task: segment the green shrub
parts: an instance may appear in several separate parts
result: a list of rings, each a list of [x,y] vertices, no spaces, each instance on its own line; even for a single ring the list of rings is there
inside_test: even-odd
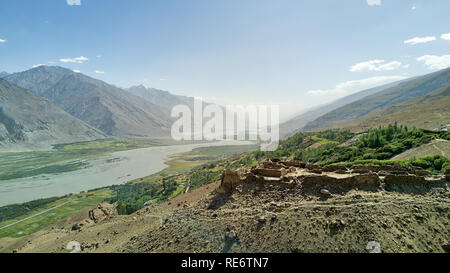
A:
[[[446,159],[444,158],[437,158],[439,159],[435,159],[434,162],[434,169],[438,170],[442,170],[442,168],[446,162]]]
[[[444,171],[448,169],[450,169],[450,161],[448,161],[444,163],[441,170]]]
[[[412,161],[412,165],[426,169],[430,168],[431,166],[431,164],[427,161],[423,159],[414,159],[416,160]]]

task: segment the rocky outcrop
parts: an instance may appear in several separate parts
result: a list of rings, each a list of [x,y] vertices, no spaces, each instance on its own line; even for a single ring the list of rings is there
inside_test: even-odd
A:
[[[241,183],[241,179],[238,172],[230,170],[225,170],[222,175],[221,182],[220,186],[218,190],[219,193],[231,193],[237,184]]]
[[[95,223],[99,223],[107,219],[109,219],[117,215],[117,211],[115,206],[113,204],[105,203],[101,203],[95,208],[89,211],[89,218],[95,222]]]

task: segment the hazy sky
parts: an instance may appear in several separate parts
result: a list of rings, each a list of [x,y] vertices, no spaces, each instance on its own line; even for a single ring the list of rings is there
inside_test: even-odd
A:
[[[276,0],[88,0],[0,0],[0,71],[15,72],[25,70],[39,64],[63,66],[123,87],[141,83],[180,94],[201,97],[207,100],[223,104],[274,103],[280,104],[285,116],[307,107],[326,102],[351,93],[387,82],[430,72],[450,66],[450,1],[408,0]]]

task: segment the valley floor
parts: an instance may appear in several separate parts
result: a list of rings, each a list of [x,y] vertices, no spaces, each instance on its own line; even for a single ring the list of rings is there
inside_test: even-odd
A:
[[[101,189],[42,200],[38,200],[18,205],[12,205],[0,208],[0,229],[0,238],[7,237],[22,237],[31,234],[81,210],[92,206],[116,196],[116,192],[110,187]],[[221,143],[197,144],[188,149],[182,145],[159,147],[153,148],[158,150],[167,148],[173,152],[183,149],[188,152],[174,154],[167,158],[161,158],[161,162],[158,162],[163,170],[146,177],[138,176],[138,179],[132,180],[129,184],[159,183],[163,178],[186,173],[199,166],[225,157],[255,149],[255,144],[243,145],[248,142],[227,143],[224,147]],[[103,149],[112,144],[124,146],[120,149],[130,148],[134,145],[133,140],[126,140],[121,143],[117,140],[103,141],[69,145],[62,148],[71,151],[76,150],[80,153],[87,153],[92,149]],[[16,154],[15,161],[9,163],[18,173],[27,167],[21,166],[24,161],[31,167],[33,162],[28,162],[28,159],[36,161],[39,156],[27,155]],[[188,186],[180,180],[175,191],[171,197],[184,192]],[[71,178],[74,183],[78,180],[93,184],[89,179],[73,177],[73,171],[65,175]],[[151,172],[151,168],[155,167],[155,161],[151,167],[141,167],[139,171]],[[60,187],[65,181],[57,181],[56,186]],[[59,156],[52,156],[49,160],[58,160]],[[123,179],[130,180],[132,176],[124,176]],[[31,179],[30,183],[37,184],[36,179]],[[111,184],[110,179],[102,179],[107,183]],[[5,194],[13,194],[10,188]],[[147,161],[142,161],[143,164],[151,164]],[[14,154],[10,154],[11,158],[14,159]],[[62,179],[60,175],[55,178]],[[129,168],[126,172],[132,172]],[[151,202],[155,200],[144,200]],[[36,205],[30,203],[41,203]],[[49,180],[44,180],[48,184]],[[127,158],[126,162],[131,161]]]

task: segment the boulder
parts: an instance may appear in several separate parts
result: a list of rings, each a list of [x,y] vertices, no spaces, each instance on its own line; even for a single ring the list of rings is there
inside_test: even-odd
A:
[[[326,196],[324,197],[328,197],[332,195],[331,194],[329,190],[325,189],[321,189],[320,191],[321,195]]]
[[[450,253],[450,243],[447,242],[442,245],[442,249],[447,253]]]
[[[81,230],[81,225],[79,224],[74,224],[71,228],[72,231],[77,231]]]

